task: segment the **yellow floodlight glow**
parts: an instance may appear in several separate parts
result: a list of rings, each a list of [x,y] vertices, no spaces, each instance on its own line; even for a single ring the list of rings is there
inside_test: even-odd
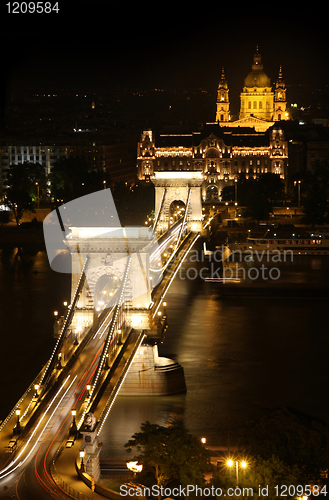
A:
[[[137,327],[141,324],[142,320],[142,318],[140,314],[133,314],[131,318],[132,327]]]
[[[143,468],[143,465],[138,463],[137,461],[131,461],[126,463],[128,469],[132,471],[133,472],[141,472]]]

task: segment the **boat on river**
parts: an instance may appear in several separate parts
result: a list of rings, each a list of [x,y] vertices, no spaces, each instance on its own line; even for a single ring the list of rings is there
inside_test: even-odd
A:
[[[310,254],[323,255],[329,255],[329,234],[324,232],[313,231],[308,231],[304,229],[297,228],[292,225],[279,225],[279,226],[268,229],[262,237],[249,235],[247,241],[239,243],[239,242],[230,243],[229,246],[233,253],[241,252],[243,254],[247,253],[251,255],[254,253],[262,254],[282,254],[284,251],[286,255],[306,255]]]

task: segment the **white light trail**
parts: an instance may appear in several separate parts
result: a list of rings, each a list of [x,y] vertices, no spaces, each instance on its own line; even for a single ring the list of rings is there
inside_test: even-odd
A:
[[[30,437],[26,443],[24,447],[20,452],[18,456],[4,469],[0,473],[0,479],[1,479],[7,476],[23,465],[28,459],[30,457],[41,438],[50,421],[57,409],[75,381],[77,377],[76,375],[60,399],[43,428],[39,436],[36,440],[34,445],[26,457],[13,468],[14,464],[18,461],[25,451],[38,429],[44,418],[46,413],[43,415],[38,424],[34,429]],[[48,406],[47,411],[51,408],[57,398],[62,390],[70,377],[69,375]]]
[[[106,316],[106,317],[102,323],[97,330],[93,338],[94,340],[98,334],[100,339],[101,339],[107,328],[109,319],[113,312],[115,308],[115,306],[112,307],[112,308]]]
[[[106,413],[98,430],[97,435],[98,437],[101,432],[103,426],[109,414],[115,400],[126,377],[130,367],[137,353],[139,348],[143,341],[146,335],[142,334],[137,346],[135,346],[135,350],[134,354],[129,362],[130,363],[123,368],[126,369],[126,370],[122,379],[118,387]],[[114,386],[113,391],[116,390]]]
[[[157,307],[156,307],[152,317],[154,318],[166,294],[172,282],[181,266],[184,261],[185,258],[194,244],[200,236],[200,234],[197,234],[193,239],[190,245],[184,255],[184,258],[182,258],[177,268],[170,279],[166,286],[164,291],[159,300]]]
[[[156,258],[158,258],[161,254],[164,248],[175,238],[181,227],[182,223],[180,224],[172,230],[170,229],[171,234],[163,241],[151,255],[150,258],[150,262],[151,262]]]

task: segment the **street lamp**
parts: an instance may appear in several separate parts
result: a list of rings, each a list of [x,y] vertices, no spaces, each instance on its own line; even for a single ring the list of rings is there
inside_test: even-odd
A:
[[[34,384],[34,388],[35,392],[34,397],[35,398],[37,399],[39,394],[40,385],[38,384]]]
[[[235,461],[236,471],[236,485],[238,488],[239,474],[239,462],[237,461]],[[230,459],[226,462],[228,467],[232,467],[234,465],[234,461]],[[242,468],[246,468],[247,467],[247,463],[245,461],[241,461],[240,465]]]
[[[123,343],[121,339],[121,335],[122,331],[123,330],[119,329],[117,331],[117,343],[115,343],[119,346],[123,345]]]
[[[201,443],[204,444],[206,444],[206,440],[207,441],[205,437],[202,437],[201,439]]]
[[[80,468],[81,472],[84,472],[85,470],[84,462],[85,452],[84,450],[80,450],[79,454],[80,456]]]
[[[164,309],[163,314],[164,319],[166,319],[167,315],[166,306],[167,306],[167,302],[165,301],[163,301],[162,304]]]
[[[21,430],[20,423],[20,418],[21,412],[20,408],[16,408],[15,412],[16,418],[16,425],[14,429],[14,434],[20,434]]]
[[[142,472],[143,468],[143,466],[142,464],[138,464],[138,461],[129,461],[131,462],[127,462],[126,465],[129,470],[133,472],[133,477],[135,480],[136,476],[136,473],[141,472]]]
[[[294,181],[294,182],[295,187],[297,183],[298,189],[298,209],[300,209],[300,194],[301,180],[297,180],[299,181]]]
[[[39,192],[39,183],[37,182],[35,182],[35,185],[37,186],[37,190],[38,206],[38,210],[40,207]]]

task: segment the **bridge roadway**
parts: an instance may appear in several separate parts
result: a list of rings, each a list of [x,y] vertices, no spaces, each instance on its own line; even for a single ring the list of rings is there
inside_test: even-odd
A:
[[[39,411],[36,420],[28,433],[18,440],[18,449],[14,456],[0,472],[0,479],[2,488],[16,485],[17,491],[21,492],[20,498],[47,498],[55,490],[48,472],[48,465],[56,447],[66,436],[72,422],[71,411],[74,407],[78,412],[83,405],[86,387],[90,382],[96,369],[105,339],[103,329],[100,327],[70,369],[70,373],[65,373],[64,379],[54,393],[43,411]],[[15,423],[12,418],[8,423],[9,433]],[[1,453],[4,445],[3,439],[1,439]]]
[[[59,479],[58,473],[51,464],[58,456],[58,450],[64,450],[59,461],[61,472],[69,482],[76,481],[76,474],[71,475],[66,473],[65,458],[72,455],[72,450],[66,450],[65,446],[72,424],[72,408],[77,412],[76,422],[86,411],[86,386],[91,384],[99,363],[103,348],[106,341],[106,332],[111,319],[112,310],[106,317],[106,327],[102,321],[98,327],[90,330],[90,339],[67,370],[63,369],[56,383],[52,372],[51,380],[53,385],[42,396],[39,410],[35,412],[29,429],[28,424],[13,453],[9,453],[5,450],[13,436],[12,431],[17,419],[13,411],[2,426],[0,434],[0,497],[5,495],[15,495],[22,500],[39,500],[53,498],[67,498],[68,485],[63,478]],[[92,409],[97,419],[104,423],[135,354],[145,335],[139,330],[131,330],[123,341],[123,345],[119,347],[114,342],[109,356],[110,364],[103,372],[101,390],[96,392],[92,405]],[[154,318],[182,262],[200,234],[190,233],[176,249],[175,255],[167,268],[162,281],[154,291],[150,315]],[[27,420],[36,402],[33,398],[33,382],[19,402],[20,410]],[[91,493],[90,489],[79,481],[79,491],[83,491],[87,498]],[[73,448],[75,456],[79,455],[77,442]],[[95,499],[99,496],[94,493]]]

